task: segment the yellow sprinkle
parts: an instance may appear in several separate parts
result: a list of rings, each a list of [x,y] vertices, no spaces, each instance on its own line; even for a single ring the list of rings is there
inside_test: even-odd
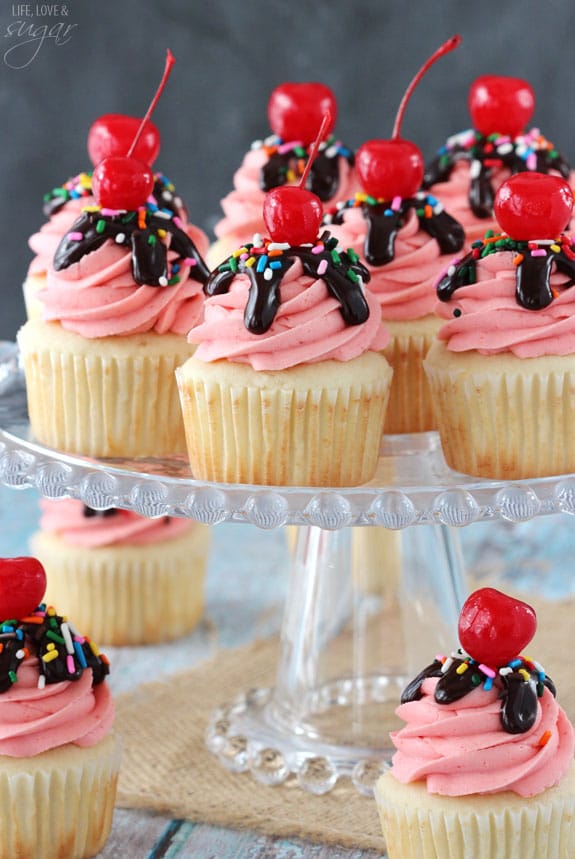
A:
[[[96,657],[99,656],[99,650],[97,646],[94,642],[91,641],[89,642],[91,650]]]
[[[247,253],[247,248],[243,247],[241,247],[233,252],[232,257],[236,258],[240,257],[243,253]]]
[[[464,662],[465,663],[460,664],[456,670],[457,674],[461,675],[467,671],[469,667],[468,663]]]
[[[293,182],[298,178],[293,170],[288,170],[286,174],[286,179],[287,177],[288,182]]]
[[[252,267],[255,263],[256,262],[256,258],[253,256],[252,256],[247,260],[245,261],[245,265],[248,267]]]
[[[87,189],[91,189],[91,177],[84,173],[79,174],[79,183],[83,188]]]
[[[50,651],[55,650],[55,644],[52,642],[47,645],[47,650]]]
[[[518,672],[527,683],[530,679],[530,676],[528,672],[523,668],[522,668],[518,670]]]
[[[91,205],[93,206],[88,206],[82,207],[82,212],[94,212],[99,211],[101,207],[97,205]]]
[[[357,193],[355,198],[361,202],[365,202],[367,199],[367,194],[365,193]]]
[[[53,660],[58,658],[58,652],[54,650],[55,651],[50,651],[42,656],[42,660],[46,663],[53,661]]]
[[[560,252],[561,251],[561,247],[560,246],[556,244],[552,244],[550,247],[550,249],[556,253]]]
[[[161,228],[157,230],[157,232],[158,236],[163,239],[166,238],[167,234],[167,231]]]

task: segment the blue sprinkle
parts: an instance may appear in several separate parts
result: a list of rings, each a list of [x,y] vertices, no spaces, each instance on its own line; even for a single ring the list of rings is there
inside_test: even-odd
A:
[[[82,648],[79,642],[74,642],[74,648],[78,659],[82,668],[87,668],[87,662]]]
[[[1,632],[4,633],[12,633],[15,631],[13,626],[7,625],[9,624],[3,624],[1,628]]]
[[[22,641],[24,638],[24,633],[22,629],[17,629],[16,632],[16,636],[18,640]]]
[[[281,263],[280,261],[274,261],[269,264],[270,269],[274,269],[275,270],[280,269],[282,264]]]
[[[508,663],[508,666],[512,668],[520,667],[522,664],[522,660],[520,659],[515,659]]]
[[[340,146],[339,151],[340,155],[344,157],[348,157],[351,155],[351,151],[346,147]]]
[[[493,680],[491,677],[487,677],[484,683],[484,690],[486,691],[490,691],[493,685]]]
[[[172,266],[172,274],[176,274],[180,270],[180,266],[178,263],[174,263]]]
[[[81,196],[80,195],[77,191],[73,190],[72,189],[69,193],[70,197],[73,199],[77,199]]]
[[[448,152],[449,151],[447,146],[445,145],[442,145],[438,151],[438,154],[444,154]]]
[[[427,201],[432,207],[436,205],[438,201],[436,198],[431,195],[427,195]]]
[[[384,215],[388,216],[392,216],[394,214],[393,210],[389,209],[387,209],[384,211]]]
[[[256,267],[256,273],[262,273],[265,269],[267,264],[268,258],[267,254],[262,254],[259,258]]]
[[[150,202],[148,202],[147,206],[150,211],[154,212],[158,211],[159,207],[155,204]]]

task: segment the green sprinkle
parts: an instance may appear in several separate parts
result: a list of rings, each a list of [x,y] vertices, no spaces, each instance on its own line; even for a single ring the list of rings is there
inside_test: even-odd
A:
[[[46,633],[46,638],[50,639],[53,641],[63,645],[65,644],[65,641],[63,637],[49,629]]]
[[[298,158],[302,158],[307,156],[307,152],[306,152],[305,148],[297,146],[298,147],[294,147],[294,153]]]
[[[471,675],[471,681],[474,686],[478,686],[481,682],[481,678],[479,674],[475,673]]]
[[[347,269],[346,276],[352,283],[356,284],[359,282],[359,278],[355,272],[351,269]]]
[[[419,208],[415,210],[418,217],[423,217],[424,215],[424,210],[423,208]]]
[[[444,167],[448,165],[450,161],[450,159],[449,155],[444,155],[440,157],[439,162],[440,167]]]
[[[128,223],[136,217],[136,213],[134,212],[130,212],[122,217],[121,222],[125,224],[126,223]]]
[[[371,196],[366,196],[366,198],[365,202],[369,205],[376,205],[377,203],[377,201],[375,197]]]
[[[353,248],[348,248],[347,252],[348,256],[352,263],[357,263],[359,260],[359,256],[355,251]]]
[[[50,625],[53,629],[57,629],[58,628],[58,624],[54,616],[50,617]]]
[[[12,684],[16,683],[18,678],[17,677],[17,673],[12,670],[8,672],[8,676]]]
[[[554,159],[558,157],[559,153],[558,150],[554,149],[553,149],[549,151],[549,156]]]
[[[337,250],[333,249],[330,251],[330,255],[333,263],[337,265],[342,263],[341,262],[341,258]]]
[[[325,246],[326,250],[330,251],[333,249],[337,247],[338,241],[336,237],[333,236],[329,238],[329,239],[325,244]]]
[[[230,270],[235,273],[238,271],[238,265],[237,258],[235,257],[231,257],[229,261],[230,266]]]
[[[103,233],[106,228],[106,221],[102,219],[99,219],[96,224],[96,232],[100,234]]]
[[[178,275],[174,275],[168,282],[168,286],[172,286],[175,285],[180,282],[180,278]]]
[[[152,246],[156,244],[157,240],[157,239],[156,235],[152,234],[148,237],[148,244]]]
[[[230,264],[228,263],[224,263],[219,266],[218,269],[219,272],[230,271],[232,270]]]
[[[54,196],[67,197],[68,195],[68,191],[63,188],[60,187],[53,189],[52,193]]]

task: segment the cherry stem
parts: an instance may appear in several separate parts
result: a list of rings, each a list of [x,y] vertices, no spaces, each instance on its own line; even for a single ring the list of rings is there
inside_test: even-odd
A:
[[[132,156],[141,135],[147,122],[150,118],[163,91],[175,63],[175,59],[170,50],[171,49],[167,49],[166,61],[163,75],[159,85],[145,115],[142,120],[130,147],[127,154],[128,159]]]
[[[458,47],[462,40],[460,35],[454,35],[437,49],[431,57],[427,60],[414,77],[408,87],[400,103],[395,120],[392,135],[392,139],[398,139],[400,135],[400,131],[403,118],[407,104],[414,90],[421,79],[432,65],[442,56]]]
[[[317,134],[312,146],[310,153],[298,186],[300,188],[304,188],[309,172],[318,152],[319,146],[322,141],[326,128],[331,121],[331,113],[328,109],[324,116]]]

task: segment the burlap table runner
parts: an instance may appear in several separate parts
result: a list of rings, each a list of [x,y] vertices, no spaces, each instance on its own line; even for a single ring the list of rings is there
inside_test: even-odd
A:
[[[265,834],[294,837],[358,848],[384,850],[375,803],[359,795],[347,780],[342,780],[331,793],[318,797],[301,790],[296,786],[272,788],[259,785],[250,775],[227,772],[204,747],[204,731],[209,714],[220,705],[233,699],[236,693],[255,687],[273,685],[277,654],[277,641],[265,641],[234,650],[222,650],[212,659],[189,671],[140,688],[117,699],[117,726],[124,739],[124,753],[117,804],[123,807],[147,808],[200,822],[238,828],[249,828]],[[547,667],[557,686],[561,703],[575,721],[575,678],[570,661],[571,629],[575,606],[574,601],[537,604],[539,630],[529,652]]]

